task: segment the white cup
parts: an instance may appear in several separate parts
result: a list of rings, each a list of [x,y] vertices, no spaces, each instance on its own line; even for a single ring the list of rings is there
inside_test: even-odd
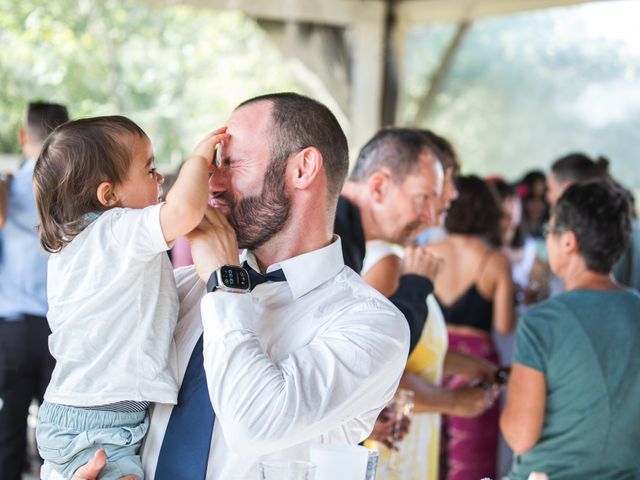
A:
[[[317,473],[316,480],[359,479],[364,479],[366,475],[368,459],[369,459],[369,450],[362,446],[342,445],[337,445],[333,444],[329,445],[322,444],[310,446],[310,461],[317,465]]]

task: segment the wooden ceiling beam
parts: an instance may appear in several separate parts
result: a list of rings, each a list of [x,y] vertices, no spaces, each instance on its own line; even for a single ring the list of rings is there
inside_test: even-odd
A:
[[[267,20],[287,21],[344,27],[348,27],[357,22],[377,21],[385,10],[385,0],[280,0],[276,2],[272,0],[147,0],[151,3],[163,5],[186,4],[194,5],[199,7],[226,10],[240,10],[252,17]]]
[[[400,0],[396,5],[396,13],[399,19],[411,25],[416,25],[443,22],[451,22],[472,21],[479,18],[517,13],[526,11],[593,2],[595,0]]]

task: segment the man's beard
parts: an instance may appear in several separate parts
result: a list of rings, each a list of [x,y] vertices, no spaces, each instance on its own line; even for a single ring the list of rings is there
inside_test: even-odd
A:
[[[272,161],[270,166],[264,178],[260,195],[255,195],[237,200],[229,195],[224,196],[230,209],[228,220],[236,232],[239,247],[253,250],[261,246],[271,239],[274,235],[281,231],[289,217],[291,202],[285,191],[284,178],[287,163]]]

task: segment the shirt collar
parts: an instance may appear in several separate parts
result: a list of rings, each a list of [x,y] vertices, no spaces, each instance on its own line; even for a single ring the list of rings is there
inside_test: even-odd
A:
[[[287,279],[287,283],[295,299],[299,298],[335,276],[342,270],[344,263],[340,238],[335,234],[331,243],[324,247],[271,265],[267,268],[266,273],[281,268]],[[251,267],[260,272],[253,252],[247,251],[243,254],[242,260],[246,260]]]

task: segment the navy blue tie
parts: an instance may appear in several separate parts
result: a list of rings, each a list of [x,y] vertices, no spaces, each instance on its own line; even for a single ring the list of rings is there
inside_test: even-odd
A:
[[[178,395],[177,404],[172,411],[159,454],[155,476],[155,480],[205,480],[215,414],[210,401],[203,364],[203,339],[201,335],[195,346],[187,367],[183,381]]]
[[[215,413],[211,405],[203,362],[203,336],[201,335],[192,352],[178,396],[177,402],[172,411],[163,440],[156,467],[155,480],[205,480],[215,417]],[[244,267],[249,274],[251,289],[262,283],[269,282],[287,281],[281,269],[263,275],[253,269],[245,262]]]

